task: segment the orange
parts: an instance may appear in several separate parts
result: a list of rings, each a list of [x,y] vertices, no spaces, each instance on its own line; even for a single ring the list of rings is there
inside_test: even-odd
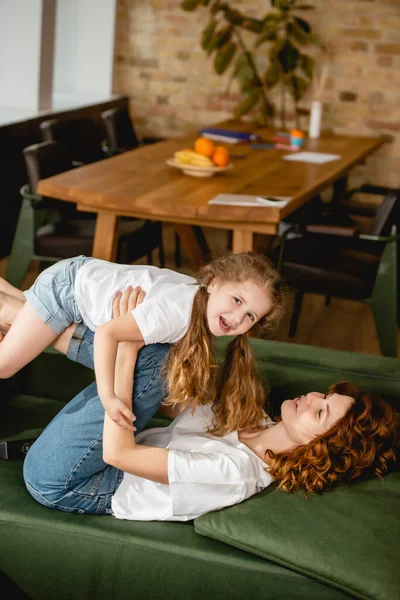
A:
[[[194,147],[195,152],[204,156],[211,157],[214,151],[214,145],[212,141],[207,138],[203,138],[201,137],[196,140]]]
[[[229,162],[229,152],[225,147],[221,146],[216,146],[211,158],[213,162],[216,166],[223,167],[227,166]]]

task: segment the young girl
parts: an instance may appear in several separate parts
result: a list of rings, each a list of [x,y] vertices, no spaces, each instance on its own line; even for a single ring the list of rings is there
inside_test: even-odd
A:
[[[167,374],[170,398],[185,405],[211,402],[217,395],[221,401],[215,429],[220,432],[244,428],[254,417],[254,410],[260,418],[259,398],[265,398],[262,386],[255,376],[255,370],[246,334],[256,324],[263,330],[272,330],[282,315],[286,299],[286,293],[278,273],[265,258],[252,253],[228,254],[214,260],[200,270],[196,279],[165,269],[141,266],[119,265],[84,257],[63,260],[41,273],[30,290],[24,293],[27,300],[0,346],[0,377],[9,377],[35,357],[72,323],[83,323],[96,332],[94,350],[96,379],[101,400],[111,419],[121,426],[132,429],[133,412],[114,394],[115,358],[119,341],[130,341],[147,345],[158,342],[176,344],[169,356]],[[124,290],[130,285],[140,286],[146,294],[145,301],[127,314],[111,321],[112,300],[117,290]],[[238,336],[230,348],[227,366],[222,371],[223,377],[217,378],[212,348],[212,336]]]

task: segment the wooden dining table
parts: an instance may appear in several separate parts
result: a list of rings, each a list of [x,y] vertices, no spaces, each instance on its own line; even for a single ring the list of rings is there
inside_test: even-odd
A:
[[[354,166],[361,163],[384,143],[383,138],[326,134],[318,139],[307,139],[302,150],[335,154],[341,158],[322,164],[289,161],[282,159],[289,151],[275,148],[260,149],[244,143],[226,145],[230,152],[231,169],[208,178],[189,176],[165,163],[177,150],[192,148],[199,133],[194,133],[141,147],[92,164],[83,166],[40,181],[37,190],[40,195],[75,203],[79,210],[98,213],[92,255],[103,260],[115,260],[120,217],[126,216],[172,223],[181,238],[185,253],[192,263],[200,264],[207,249],[201,227],[209,227],[232,231],[232,251],[239,252],[254,249],[255,234],[276,235],[281,221],[331,184],[337,196],[343,195],[346,189],[348,174]],[[219,193],[288,197],[292,199],[284,206],[233,206],[208,204]],[[272,139],[276,131],[255,127],[248,123],[231,120],[216,125],[225,128],[256,133],[265,141]]]

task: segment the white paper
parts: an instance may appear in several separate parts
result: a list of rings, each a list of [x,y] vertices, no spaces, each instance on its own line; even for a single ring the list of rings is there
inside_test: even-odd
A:
[[[248,195],[230,194],[219,194],[208,202],[210,203],[208,204],[221,205],[263,207],[282,207],[292,200],[292,197],[269,196],[264,197]]]
[[[283,156],[284,160],[304,162],[311,163],[321,164],[335,160],[340,159],[341,155],[324,153],[314,152],[310,152],[304,151],[296,154],[292,154]]]

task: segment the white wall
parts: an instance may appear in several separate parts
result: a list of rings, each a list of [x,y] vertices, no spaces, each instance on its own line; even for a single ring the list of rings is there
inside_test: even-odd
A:
[[[116,0],[0,0],[0,124],[17,121],[33,116],[39,112],[71,108],[109,98],[112,94],[114,40],[116,12]]]
[[[57,0],[56,31],[54,74],[54,94],[86,94],[111,95],[112,89],[113,61],[116,6],[116,0]]]
[[[43,0],[0,0],[0,101],[1,105],[13,108],[39,110],[39,84],[42,13],[41,8]]]

